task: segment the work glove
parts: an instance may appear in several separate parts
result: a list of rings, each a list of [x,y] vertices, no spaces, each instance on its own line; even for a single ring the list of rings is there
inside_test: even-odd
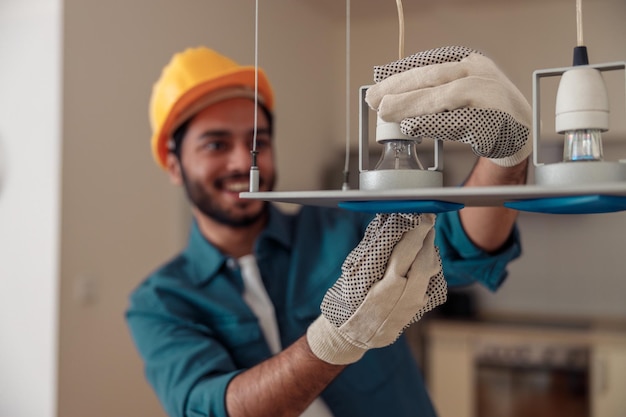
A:
[[[438,251],[434,245],[434,214],[399,214],[378,214],[370,223],[361,242],[345,259],[341,276],[325,295],[321,305],[322,314],[307,329],[307,339],[313,353],[322,360],[334,364],[347,364],[355,362],[362,357],[367,350],[386,346],[394,343],[407,326],[421,318],[424,313],[445,302],[447,287],[443,276],[441,262]]]
[[[375,84],[367,90],[366,101],[384,121],[401,123],[401,132],[409,136],[462,142],[470,145],[475,154],[491,159],[496,164],[506,167],[514,166],[526,159],[532,150],[532,141],[528,140],[532,123],[532,109],[525,97],[491,60],[479,52],[465,47],[449,46],[422,52],[374,69]]]

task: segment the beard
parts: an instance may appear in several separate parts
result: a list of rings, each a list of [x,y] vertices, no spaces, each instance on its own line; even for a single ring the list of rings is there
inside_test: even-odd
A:
[[[242,216],[235,216],[226,209],[222,208],[212,199],[210,194],[200,182],[191,180],[187,177],[185,170],[181,168],[181,174],[186,194],[191,203],[204,215],[223,225],[235,228],[243,228],[254,224],[265,216],[269,209],[269,203],[264,201],[262,207],[258,212]],[[247,175],[241,174],[235,174],[230,176],[221,178],[216,181],[217,188],[221,187],[225,179],[239,179],[243,178],[248,179]],[[273,190],[274,181],[273,177],[269,184],[269,191]],[[264,180],[260,178],[260,186],[263,185]],[[249,202],[243,202],[241,205],[249,204]]]

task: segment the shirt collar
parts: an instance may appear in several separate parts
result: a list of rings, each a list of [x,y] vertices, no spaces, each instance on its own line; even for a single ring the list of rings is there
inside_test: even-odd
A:
[[[269,219],[266,227],[261,234],[255,245],[255,251],[259,252],[259,248],[266,239],[273,240],[280,244],[286,248],[290,248],[292,244],[293,217],[281,212],[278,208],[271,204],[269,206]]]
[[[184,256],[188,260],[192,270],[190,276],[192,282],[199,284],[215,276],[219,270],[223,267],[228,258],[225,256],[203,236],[195,219],[192,223],[187,247],[184,252]]]
[[[222,269],[229,258],[222,253],[203,236],[195,220],[192,223],[187,247],[184,252],[184,256],[189,262],[192,269],[191,280],[195,283],[200,284],[213,278]],[[283,213],[271,204],[269,206],[269,217],[267,225],[255,243],[255,252],[261,252],[266,240],[271,240],[276,242],[288,249],[292,243],[292,217]]]

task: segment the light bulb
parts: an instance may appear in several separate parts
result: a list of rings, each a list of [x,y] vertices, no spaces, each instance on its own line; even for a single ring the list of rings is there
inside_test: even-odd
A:
[[[565,135],[563,157],[563,162],[590,161],[603,161],[603,156],[601,132],[608,130],[609,118],[609,110],[608,97],[603,78],[599,71],[593,68],[584,66],[578,66],[563,73],[557,92],[555,126],[557,132]]]
[[[567,162],[584,161],[603,161],[603,155],[601,130],[595,129],[584,129],[580,130],[566,131],[563,156],[563,161]]]
[[[412,140],[387,140],[383,142],[384,147],[381,156],[374,170],[393,170],[424,169],[417,156],[416,147],[416,142]]]
[[[416,145],[421,142],[421,138],[412,137],[402,133],[400,124],[395,122],[386,122],[378,117],[376,129],[376,142],[383,145],[383,152],[378,162],[373,170],[361,170],[359,177],[359,189],[364,190],[380,190],[403,189],[426,187],[443,187],[442,172],[435,168],[424,169],[417,156]],[[441,161],[436,154],[437,168],[443,166]],[[365,149],[363,145],[368,143],[362,139],[361,153]]]

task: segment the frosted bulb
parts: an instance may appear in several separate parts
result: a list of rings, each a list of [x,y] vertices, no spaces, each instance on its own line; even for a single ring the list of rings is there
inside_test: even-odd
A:
[[[565,131],[565,139],[563,155],[563,160],[566,162],[579,161],[603,161],[603,153],[601,135],[601,131],[596,129],[582,129],[578,130]]]

